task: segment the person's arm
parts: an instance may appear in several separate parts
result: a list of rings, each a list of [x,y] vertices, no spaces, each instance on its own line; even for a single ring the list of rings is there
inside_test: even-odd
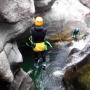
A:
[[[32,40],[32,39],[31,35],[28,39],[28,42],[26,42],[26,45],[30,47],[34,47],[35,45]]]
[[[30,46],[28,42],[26,42],[26,46],[30,47],[28,46]]]
[[[29,46],[27,47],[31,46],[31,43],[29,39],[31,37],[29,37],[26,43],[26,46]]]
[[[35,47],[35,44],[32,40],[32,36],[30,36],[29,39],[31,46],[31,47]]]
[[[45,40],[45,44],[50,48],[52,48],[53,47],[49,41]]]

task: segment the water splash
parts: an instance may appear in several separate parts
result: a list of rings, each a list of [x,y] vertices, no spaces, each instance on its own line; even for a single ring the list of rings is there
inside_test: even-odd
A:
[[[38,89],[39,90],[66,90],[64,86],[62,81],[63,79],[64,74],[67,68],[72,66],[73,65],[77,64],[78,63],[86,57],[89,52],[85,51],[88,49],[85,49],[88,42],[90,42],[90,36],[87,36],[85,40],[81,40],[77,42],[73,42],[73,45],[69,47],[66,47],[65,45],[58,47],[56,46],[52,51],[50,54],[51,54],[49,58],[52,60],[48,63],[46,70],[42,71],[44,70],[41,71],[39,76],[38,77],[36,81],[36,86]],[[75,53],[70,56],[69,55],[71,47],[72,49],[74,48],[78,48],[79,50],[79,52]],[[81,56],[82,51],[84,52],[88,52],[86,53],[85,53],[82,55]],[[82,45],[82,47],[79,46]],[[68,61],[69,60],[71,61]]]

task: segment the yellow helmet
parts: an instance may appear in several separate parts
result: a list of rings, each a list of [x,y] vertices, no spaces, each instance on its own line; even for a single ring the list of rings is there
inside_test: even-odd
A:
[[[35,26],[43,26],[44,25],[44,21],[42,17],[40,16],[38,16],[36,17],[34,22]]]

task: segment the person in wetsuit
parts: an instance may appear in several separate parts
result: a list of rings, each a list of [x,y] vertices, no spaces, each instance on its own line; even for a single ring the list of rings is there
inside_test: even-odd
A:
[[[34,21],[34,23],[31,30],[31,38],[30,36],[29,40],[31,43],[32,48],[34,52],[35,60],[35,66],[39,66],[37,65],[38,63],[38,61],[41,56],[42,60],[41,62],[43,63],[42,65],[45,66],[47,65],[43,64],[45,63],[46,59],[45,60],[46,53],[49,48],[52,48],[52,45],[46,40],[45,39],[47,28],[47,26],[44,22],[43,18],[41,16],[37,16]]]
[[[78,40],[78,36],[80,35],[80,29],[79,28],[75,28],[72,34],[73,39],[76,41]]]

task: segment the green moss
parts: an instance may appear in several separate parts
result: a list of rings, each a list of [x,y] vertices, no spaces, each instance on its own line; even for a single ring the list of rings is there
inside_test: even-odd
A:
[[[90,90],[90,65],[88,65],[84,67],[83,70],[83,75],[80,76],[78,80],[80,84],[84,86],[86,89],[86,90]]]
[[[81,72],[83,75],[90,71],[90,64],[87,64],[78,69],[78,72]]]
[[[70,70],[66,73],[65,80],[67,90],[90,90],[90,64],[87,64],[83,66],[75,69],[75,71],[72,67],[72,70]]]

